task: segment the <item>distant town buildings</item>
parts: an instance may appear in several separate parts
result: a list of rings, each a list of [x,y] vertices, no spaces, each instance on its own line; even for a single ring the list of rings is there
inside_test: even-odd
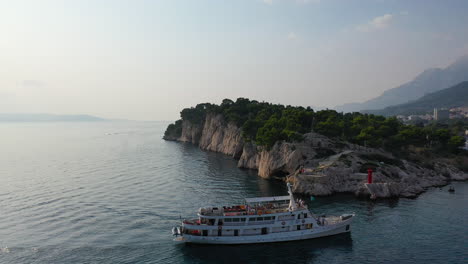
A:
[[[403,115],[398,115],[397,118],[398,119],[403,122],[406,123],[406,122],[411,123],[417,122],[420,121],[426,122],[427,121],[432,121],[433,119],[433,115],[427,114],[423,115],[411,115],[407,116]]]
[[[433,119],[437,121],[445,120],[450,118],[450,111],[447,109],[442,109],[434,108],[434,110]]]
[[[468,106],[466,107],[460,107],[448,109],[442,109],[434,108],[433,114],[415,115],[410,115],[406,116],[404,115],[400,115],[396,116],[399,120],[405,123],[419,123],[417,122],[427,123],[431,121],[442,121],[452,119],[463,119],[468,118]]]
[[[459,107],[450,109],[450,119],[468,118],[468,106],[466,107]]]

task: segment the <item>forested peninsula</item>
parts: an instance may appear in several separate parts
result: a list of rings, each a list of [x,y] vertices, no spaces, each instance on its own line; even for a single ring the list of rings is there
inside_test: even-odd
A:
[[[465,142],[463,135],[467,125],[461,122],[448,125],[436,123],[426,126],[404,125],[395,118],[369,114],[353,113],[340,113],[333,110],[315,111],[309,107],[285,106],[241,98],[234,101],[225,98],[220,105],[205,103],[181,110],[181,119],[168,126],[163,139],[197,144],[203,150],[220,152],[238,159],[238,167],[258,170],[258,176],[266,178],[276,178],[294,183],[294,192],[313,195],[329,195],[336,192],[352,192],[360,196],[379,198],[384,198],[396,196],[411,197],[423,192],[428,187],[447,184],[451,180],[468,180],[468,154],[461,148]],[[375,171],[373,184],[366,184],[366,171],[370,168]]]

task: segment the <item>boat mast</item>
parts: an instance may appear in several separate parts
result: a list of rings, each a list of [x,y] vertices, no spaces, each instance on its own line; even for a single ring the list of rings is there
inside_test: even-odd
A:
[[[291,184],[289,183],[287,183],[288,191],[290,198],[290,202],[289,207],[290,211],[293,211],[297,209],[297,205],[293,196],[293,193],[291,188]]]

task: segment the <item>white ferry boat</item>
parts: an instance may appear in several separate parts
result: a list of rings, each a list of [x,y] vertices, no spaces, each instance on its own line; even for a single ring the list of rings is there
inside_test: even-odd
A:
[[[306,204],[301,200],[295,200],[292,194],[291,186],[288,182],[288,196],[245,198],[245,204],[227,207],[210,207],[200,208],[196,219],[183,220],[181,224],[173,228],[174,241],[190,243],[213,244],[241,244],[274,242],[300,240],[327,236],[350,232],[351,228],[351,222],[355,214],[344,214],[340,216],[328,216],[324,215],[318,216],[310,212]]]

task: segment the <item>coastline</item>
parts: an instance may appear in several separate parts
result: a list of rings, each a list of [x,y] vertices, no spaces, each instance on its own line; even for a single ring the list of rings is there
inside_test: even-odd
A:
[[[468,173],[462,171],[440,159],[430,160],[423,164],[397,158],[392,154],[381,149],[369,148],[347,142],[332,139],[313,132],[305,134],[303,141],[290,143],[286,142],[276,142],[272,148],[268,149],[244,141],[241,129],[234,124],[225,121],[221,114],[207,114],[201,125],[193,124],[186,120],[182,121],[182,131],[180,137],[164,136],[164,140],[186,142],[199,146],[202,150],[222,153],[230,156],[238,161],[237,167],[241,168],[257,170],[258,176],[268,179],[274,178],[289,182],[294,184],[293,192],[300,194],[320,196],[338,193],[353,193],[357,196],[375,199],[397,197],[415,197],[424,192],[430,187],[434,187],[446,185],[453,181],[463,181],[468,180]],[[367,184],[367,168],[374,169],[373,183]]]

